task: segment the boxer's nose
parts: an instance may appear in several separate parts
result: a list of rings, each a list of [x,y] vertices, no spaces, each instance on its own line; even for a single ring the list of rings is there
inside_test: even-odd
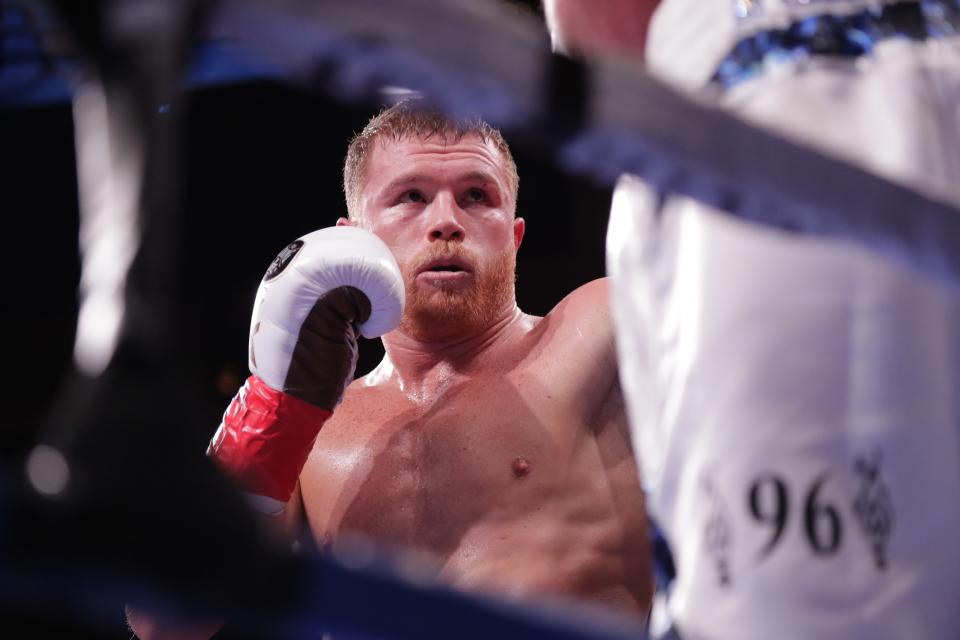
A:
[[[430,204],[428,211],[428,236],[430,240],[461,241],[465,239],[465,228],[460,220],[464,214],[455,199],[449,194],[438,194]]]

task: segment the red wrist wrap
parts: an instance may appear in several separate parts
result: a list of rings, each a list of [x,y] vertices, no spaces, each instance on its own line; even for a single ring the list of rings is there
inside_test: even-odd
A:
[[[290,499],[299,475],[322,425],[331,416],[331,412],[269,387],[258,377],[251,375],[236,395],[224,414],[222,423],[210,443],[206,453],[239,482],[243,489],[251,493],[286,502]]]

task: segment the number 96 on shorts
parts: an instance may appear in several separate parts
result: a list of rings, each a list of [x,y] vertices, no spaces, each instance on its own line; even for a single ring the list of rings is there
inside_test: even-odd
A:
[[[759,571],[782,570],[792,566],[802,573],[805,565],[816,572],[816,565],[839,562],[861,571],[884,572],[889,564],[889,544],[897,525],[896,507],[883,472],[883,460],[879,451],[855,456],[847,466],[835,465],[801,473],[774,468],[762,468],[745,475],[728,476],[720,483],[717,471],[705,471],[699,476],[700,548],[697,554],[711,565],[713,578],[721,588],[734,587],[737,581]]]

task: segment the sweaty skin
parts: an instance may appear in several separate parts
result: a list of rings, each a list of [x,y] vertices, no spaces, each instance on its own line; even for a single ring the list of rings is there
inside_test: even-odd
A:
[[[405,140],[378,143],[369,164],[362,193],[360,224],[378,234],[395,253],[407,286],[408,308],[419,299],[401,327],[384,337],[386,357],[374,371],[349,385],[343,400],[321,432],[300,477],[300,490],[290,511],[302,511],[318,546],[329,547],[350,532],[362,532],[383,543],[418,549],[432,557],[436,577],[456,587],[520,596],[571,596],[641,614],[649,610],[651,583],[645,514],[618,384],[606,280],[599,280],[577,289],[543,318],[524,314],[514,304],[512,267],[524,230],[524,220],[513,216],[514,203],[496,149],[473,135],[456,142]],[[480,290],[486,266],[508,257],[509,265],[503,290],[484,296],[481,314],[449,312],[440,300]],[[455,245],[462,249],[460,273],[420,272],[422,252]]]

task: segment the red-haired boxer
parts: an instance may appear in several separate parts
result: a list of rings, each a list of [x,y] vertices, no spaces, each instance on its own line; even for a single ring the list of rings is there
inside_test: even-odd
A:
[[[451,121],[407,102],[382,112],[350,143],[343,177],[349,215],[338,222],[379,236],[398,262],[405,289],[405,309],[398,328],[383,335],[385,358],[371,373],[350,383],[340,403],[317,437],[286,512],[304,519],[319,546],[334,546],[355,532],[387,545],[418,550],[435,578],[455,587],[513,597],[574,598],[641,618],[647,612],[652,589],[645,513],[620,395],[606,281],[590,282],[571,293],[544,318],[525,314],[517,307],[514,288],[516,256],[525,231],[525,221],[515,215],[518,180],[514,161],[501,134],[481,121]],[[257,364],[262,367],[263,347],[254,343]],[[258,477],[255,463],[245,477]]]

